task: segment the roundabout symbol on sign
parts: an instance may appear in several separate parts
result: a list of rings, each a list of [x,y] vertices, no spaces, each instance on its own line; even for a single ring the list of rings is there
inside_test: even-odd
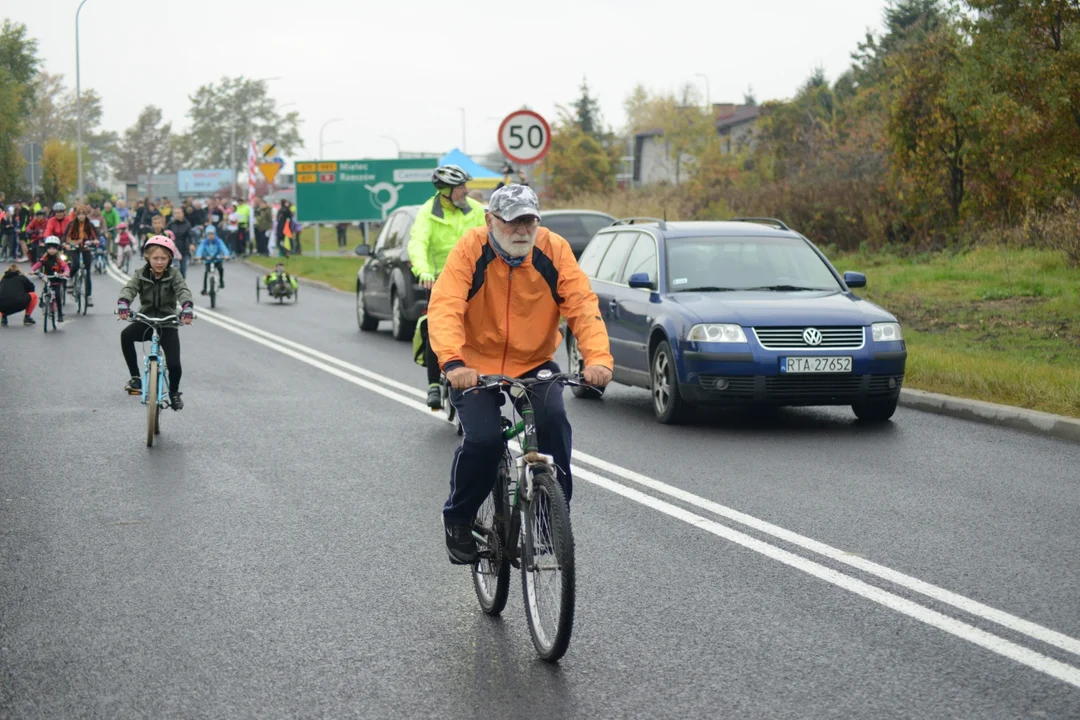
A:
[[[545,156],[551,145],[551,132],[548,123],[538,114],[529,110],[518,110],[506,117],[500,125],[498,139],[500,150],[507,159],[522,164],[534,164]]]

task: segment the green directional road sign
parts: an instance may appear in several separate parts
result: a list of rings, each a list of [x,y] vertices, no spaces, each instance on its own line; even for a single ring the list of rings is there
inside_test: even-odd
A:
[[[418,159],[323,161],[298,161],[295,166],[297,219],[301,222],[325,222],[382,221],[397,207],[421,204],[436,193],[431,182],[432,172],[437,166],[437,158]]]

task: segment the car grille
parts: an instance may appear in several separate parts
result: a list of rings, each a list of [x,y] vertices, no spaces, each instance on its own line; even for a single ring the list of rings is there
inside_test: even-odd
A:
[[[811,375],[748,376],[729,377],[714,375],[699,375],[698,380],[703,390],[707,390],[711,397],[739,402],[750,401],[797,405],[824,402],[834,399],[851,400],[865,392],[867,397],[895,396],[902,386],[904,374],[892,375]]]
[[[756,327],[752,329],[761,346],[770,350],[803,349],[828,350],[854,350],[862,348],[865,343],[865,330],[861,327],[833,327],[815,328],[821,333],[822,341],[817,345],[810,345],[805,341],[803,334],[807,327],[776,327],[760,328]]]
[[[862,376],[777,376],[765,378],[766,395],[769,400],[803,400],[856,395],[862,386]]]

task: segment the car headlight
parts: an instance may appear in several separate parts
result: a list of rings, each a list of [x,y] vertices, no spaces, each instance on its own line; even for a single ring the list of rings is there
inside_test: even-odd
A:
[[[874,342],[884,342],[901,341],[903,338],[900,323],[885,322],[883,323],[876,323],[872,324],[872,337]]]
[[[688,341],[707,342],[748,343],[742,328],[737,324],[700,324],[692,327],[687,337]]]

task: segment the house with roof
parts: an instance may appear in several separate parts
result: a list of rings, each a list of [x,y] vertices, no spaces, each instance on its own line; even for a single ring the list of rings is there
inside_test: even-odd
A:
[[[633,179],[635,186],[665,182],[673,183],[685,181],[691,157],[685,155],[677,163],[670,144],[665,141],[662,129],[656,128],[637,133],[633,138]],[[756,105],[742,105],[730,103],[713,103],[716,132],[721,138],[721,146],[726,153],[754,147],[753,130],[762,109]]]

